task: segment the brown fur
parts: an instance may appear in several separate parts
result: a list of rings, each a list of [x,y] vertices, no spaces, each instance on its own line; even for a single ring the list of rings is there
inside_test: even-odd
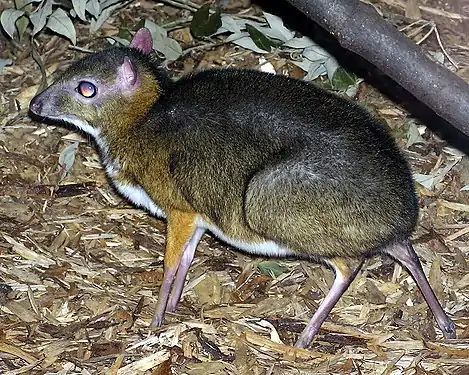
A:
[[[351,102],[306,83],[284,77],[243,70],[210,70],[187,76],[176,82],[170,81],[149,57],[134,49],[115,48],[91,56],[74,64],[59,80],[32,101],[31,110],[38,115],[69,122],[95,137],[108,175],[117,189],[130,200],[156,214],[165,214],[167,219],[167,238],[164,262],[165,273],[152,325],[162,325],[165,309],[173,311],[180,296],[188,268],[200,237],[207,228],[236,247],[261,255],[288,256],[323,261],[335,270],[336,278],[331,290],[298,341],[297,346],[307,346],[335,304],[357,273],[366,257],[378,252],[388,254],[405,265],[417,281],[446,337],[455,337],[455,326],[446,315],[433,294],[409,240],[418,218],[418,204],[409,167],[388,132],[364,110]],[[91,98],[84,97],[76,90],[83,81],[96,87]],[[148,31],[140,31],[134,43],[146,50],[150,44]]]

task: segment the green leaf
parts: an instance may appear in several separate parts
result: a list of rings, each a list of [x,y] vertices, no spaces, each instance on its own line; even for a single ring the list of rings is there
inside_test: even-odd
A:
[[[162,52],[167,60],[174,61],[178,59],[182,54],[182,48],[179,43],[175,40],[167,37],[166,42],[166,47]]]
[[[22,10],[11,9],[7,9],[2,12],[2,13],[0,17],[0,22],[3,28],[8,35],[13,39],[16,28],[16,22],[19,18],[23,16],[25,12]]]
[[[284,26],[283,21],[280,17],[274,15],[266,12],[263,12],[264,16],[273,32],[274,30],[277,37],[283,42],[290,40],[294,37],[294,33]]]
[[[113,45],[117,42],[119,44],[123,46],[129,46],[130,43],[129,40],[122,38],[121,38],[117,36],[113,36],[111,37],[107,37],[106,40],[112,45]]]
[[[354,74],[347,71],[344,68],[340,67],[334,72],[332,80],[331,82],[332,86],[335,90],[345,90],[350,86],[354,84],[357,78]]]
[[[21,41],[23,37],[26,30],[28,26],[30,21],[28,17],[26,16],[22,16],[24,17],[19,18],[16,24],[18,32],[19,38]]]
[[[268,37],[261,32],[256,28],[250,24],[246,24],[246,29],[254,43],[256,44],[256,46],[265,51],[270,52],[271,52],[271,48],[274,47],[278,46],[279,44]]]
[[[89,0],[86,4],[86,11],[87,11],[96,19],[98,18],[101,11],[101,9],[100,4],[98,0]]]
[[[58,7],[54,12],[49,18],[46,26],[53,31],[67,38],[75,45],[76,43],[76,32],[74,26],[72,22],[64,10]]]
[[[164,28],[149,20],[145,20],[144,25],[150,32],[152,35],[153,41],[158,40],[162,40],[167,37],[167,32]]]
[[[122,6],[120,5],[122,4],[116,4],[103,9],[99,16],[96,20],[92,19],[90,27],[90,31],[93,33],[97,31],[104,23],[110,16],[112,12]]]
[[[30,22],[29,18],[29,14],[31,14],[33,7],[28,0],[16,0],[14,1],[15,5],[15,9],[25,10],[25,15],[22,17],[17,20],[16,24],[19,38],[21,41],[27,28]]]
[[[30,15],[30,19],[33,25],[33,33],[32,35],[34,36],[39,32],[45,27],[47,21],[47,17],[51,15],[52,13],[52,1],[47,0],[44,4],[39,10],[35,12]]]
[[[153,49],[158,52],[162,53],[167,60],[174,61],[182,55],[182,49],[178,42],[173,39],[167,37],[167,31],[162,27],[149,20],[145,20],[144,26],[149,29],[152,36],[153,45]]]
[[[229,37],[225,40],[225,41],[229,40],[230,42],[240,46],[246,49],[248,49],[257,53],[264,54],[268,52],[258,47],[254,42],[250,36],[238,36],[241,34],[232,34],[233,38]]]
[[[210,35],[216,32],[222,25],[221,16],[221,12],[220,8],[216,7],[215,13],[210,14],[210,4],[205,4],[194,14],[190,26],[190,30],[193,36],[197,38],[202,38]]]
[[[86,22],[87,21],[86,16],[86,7],[87,1],[85,0],[72,0],[73,9],[74,9],[77,15],[81,20]]]
[[[263,261],[258,264],[258,268],[261,273],[272,277],[277,277],[284,273],[288,271],[288,268],[285,267],[281,265],[274,261]]]
[[[10,59],[1,59],[0,57],[0,73],[1,73],[4,67],[8,65],[10,65],[14,62]]]

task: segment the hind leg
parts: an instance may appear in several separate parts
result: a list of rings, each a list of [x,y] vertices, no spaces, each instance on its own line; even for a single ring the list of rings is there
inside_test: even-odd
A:
[[[308,324],[301,334],[295,346],[301,348],[309,346],[314,336],[318,333],[321,326],[335,305],[354,279],[363,264],[363,260],[355,261],[356,264],[351,265],[349,260],[344,258],[332,258],[327,261],[333,267],[335,274],[335,280],[330,290],[316,311]]]
[[[438,325],[443,334],[446,339],[452,339],[456,338],[456,329],[454,324],[445,312],[436,297],[425,275],[419,259],[409,239],[403,242],[390,245],[382,251],[387,254],[397,261],[406,268],[416,282],[433,314]]]

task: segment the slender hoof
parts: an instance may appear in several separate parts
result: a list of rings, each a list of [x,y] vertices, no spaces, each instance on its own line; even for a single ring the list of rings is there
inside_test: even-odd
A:
[[[318,326],[317,322],[310,322],[303,331],[297,341],[295,345],[295,347],[300,348],[307,348],[311,343],[313,339],[319,331],[320,329],[320,324],[322,324],[322,321]],[[312,320],[316,319],[314,315]]]
[[[453,321],[449,320],[444,324],[442,331],[442,332],[445,339],[456,339],[456,327]]]
[[[166,312],[173,313],[175,312],[177,305],[177,303],[172,303],[172,301],[170,301],[167,306],[166,308]]]
[[[155,328],[159,327],[163,324],[164,316],[160,316],[160,314],[155,314],[150,325],[150,328]]]
[[[310,342],[306,340],[302,340],[300,337],[296,343],[294,348],[305,349],[309,346]]]
[[[310,344],[312,340],[313,337],[311,336],[306,335],[305,336],[304,331],[300,336],[295,345],[296,348],[303,348],[303,349],[307,348]]]
[[[303,340],[299,339],[295,344],[295,345],[296,348],[300,348],[305,349],[309,344],[309,343]]]

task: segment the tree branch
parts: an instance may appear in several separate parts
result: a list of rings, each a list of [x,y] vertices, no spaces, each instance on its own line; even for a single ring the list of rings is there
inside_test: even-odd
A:
[[[469,136],[469,85],[446,68],[430,60],[421,48],[380,17],[374,8],[357,0],[287,0],[292,5],[333,35],[337,39],[341,46],[355,53],[364,58],[394,80],[405,89],[466,135]]]

